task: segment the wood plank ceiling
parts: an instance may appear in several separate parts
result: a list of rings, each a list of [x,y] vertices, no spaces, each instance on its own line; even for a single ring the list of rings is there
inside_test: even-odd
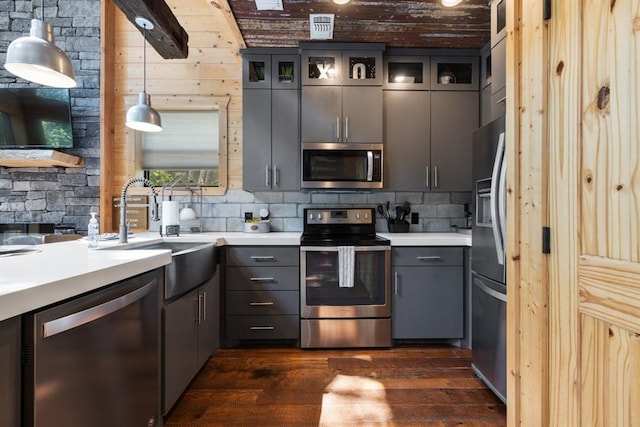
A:
[[[333,41],[340,42],[384,42],[387,48],[480,48],[490,39],[490,10],[487,0],[464,0],[458,6],[447,8],[441,5],[440,0],[351,0],[347,5],[338,5],[329,0],[282,0],[283,11],[265,10],[258,10],[254,0],[228,0],[229,4],[247,47],[296,47],[300,41],[310,41],[309,13],[330,13],[335,14]]]

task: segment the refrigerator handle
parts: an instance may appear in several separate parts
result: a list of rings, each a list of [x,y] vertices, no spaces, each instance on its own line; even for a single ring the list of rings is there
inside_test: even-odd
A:
[[[503,148],[502,158],[503,157],[500,174],[498,194],[498,215],[500,228],[501,242],[502,240],[503,259],[507,258],[506,257],[506,165],[506,154]]]
[[[499,200],[498,202],[502,167],[504,159],[504,143],[505,135],[503,131],[499,137],[498,145],[493,167],[490,193],[491,203],[491,222],[497,257],[497,260],[500,265],[504,265],[504,250],[503,237],[501,234],[501,219],[499,216]]]

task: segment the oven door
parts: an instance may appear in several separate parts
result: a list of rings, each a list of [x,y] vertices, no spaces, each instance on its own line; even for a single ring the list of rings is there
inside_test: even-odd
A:
[[[353,287],[341,287],[339,279],[339,247],[309,246],[301,248],[301,317],[309,319],[342,318],[360,318],[389,317],[391,312],[390,296],[390,246],[355,246],[353,269]]]

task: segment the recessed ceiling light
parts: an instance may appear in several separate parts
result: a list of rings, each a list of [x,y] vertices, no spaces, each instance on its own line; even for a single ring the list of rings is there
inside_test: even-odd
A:
[[[350,2],[350,0],[332,0],[335,4],[342,5],[346,4]]]
[[[283,9],[283,4],[282,0],[255,0],[257,10],[277,10],[282,11]]]
[[[441,4],[446,7],[452,7],[456,6],[462,2],[462,0],[441,0]]]

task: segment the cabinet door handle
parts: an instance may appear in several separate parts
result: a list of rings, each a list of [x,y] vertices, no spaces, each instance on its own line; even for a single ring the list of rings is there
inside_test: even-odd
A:
[[[273,256],[252,256],[249,258],[255,261],[275,261],[275,257]]]
[[[275,279],[272,277],[251,277],[250,280],[252,282],[275,282]]]
[[[419,261],[440,261],[442,257],[438,256],[419,256],[415,258]]]
[[[198,294],[197,301],[197,306],[198,304],[197,311],[197,320],[198,324],[201,324],[202,322],[202,294]]]
[[[252,306],[273,306],[274,304],[274,302],[250,302],[249,305]]]
[[[250,330],[273,330],[276,329],[272,326],[252,326],[251,325]]]
[[[346,117],[345,118],[345,126],[344,137],[344,141],[345,143],[348,142],[349,138],[349,120],[348,116]]]
[[[202,295],[202,317],[203,321],[206,321],[207,317],[207,313],[206,310],[207,306],[206,291],[204,291]]]
[[[438,167],[436,166],[434,166],[434,189],[437,189],[438,187]]]
[[[425,185],[426,189],[429,189],[429,166],[426,166],[425,171]]]
[[[268,187],[270,186],[270,170],[269,165],[266,165],[265,168],[265,186]]]
[[[398,295],[399,293],[399,280],[398,273],[396,270],[394,273],[394,291],[395,295]]]
[[[507,96],[503,97],[497,100],[496,103],[498,104],[502,103],[506,103],[506,97]]]
[[[277,165],[274,165],[273,168],[273,185],[274,187],[278,187],[279,186],[278,179],[278,172]]]
[[[340,117],[336,117],[336,142],[341,142],[340,139]]]

